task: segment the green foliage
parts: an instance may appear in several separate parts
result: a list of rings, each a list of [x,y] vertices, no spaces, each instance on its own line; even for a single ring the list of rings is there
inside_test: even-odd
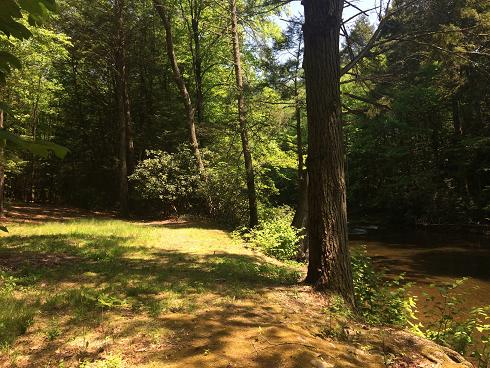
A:
[[[208,181],[204,187],[206,195],[211,198],[212,206],[211,213],[213,217],[228,226],[233,227],[246,221],[245,216],[248,204],[244,190],[242,189],[245,185],[244,178],[241,168],[231,163],[214,157],[209,161],[215,161],[208,169]]]
[[[12,70],[14,68],[20,69],[22,65],[19,59],[10,53],[6,51],[0,51],[0,84],[5,84],[6,80],[6,75],[8,75]]]
[[[408,293],[409,284],[402,285],[403,279],[403,275],[392,281],[386,281],[383,273],[375,270],[371,259],[364,248],[353,253],[352,258],[352,262],[354,289],[356,305],[359,314],[364,321],[371,324],[388,324],[403,327],[408,325],[410,319],[414,317],[415,301]]]
[[[51,0],[8,0],[5,13],[2,5],[2,12],[0,16],[0,29],[5,35],[0,35],[0,83],[2,87],[0,91],[0,108],[3,112],[3,118],[4,128],[0,130],[0,137],[3,142],[8,142],[7,149],[12,148],[19,150],[33,160],[32,155],[47,159],[53,157],[64,158],[69,150],[63,146],[50,142],[52,138],[52,130],[55,125],[54,118],[57,114],[57,94],[61,89],[60,85],[53,76],[53,65],[67,58],[69,41],[63,34],[40,27],[41,22],[46,19],[50,11],[55,10],[55,2]],[[11,155],[9,151],[2,161],[7,161],[7,178],[14,172],[8,169],[13,159],[19,157]],[[11,27],[21,31],[21,33],[11,32]],[[19,70],[12,71],[12,66]],[[24,14],[29,15],[26,21]],[[22,70],[20,59],[24,67]]]
[[[490,364],[490,313],[489,308],[484,309],[486,310],[481,310],[475,313],[473,310],[473,314],[479,313],[479,318],[477,324],[475,328],[478,334],[478,342],[473,348],[471,352],[471,356],[476,360],[479,368],[487,368]]]
[[[46,338],[50,341],[52,341],[58,338],[62,333],[61,329],[58,322],[54,319],[52,319],[49,323],[48,327],[46,331]]]
[[[7,347],[13,343],[17,337],[25,333],[30,325],[32,324],[35,313],[35,307],[30,305],[14,296],[14,292],[19,290],[20,288],[17,284],[16,278],[0,271],[0,348]]]
[[[330,296],[327,308],[323,311],[327,316],[327,322],[323,327],[320,333],[321,337],[332,338],[338,340],[347,342],[349,340],[348,327],[352,324],[352,320],[355,316],[350,306],[347,305],[341,296],[335,294]]]
[[[134,186],[136,199],[144,204],[154,206],[159,210],[167,214],[192,210],[193,206],[199,207],[202,200],[201,181],[197,169],[194,157],[188,148],[181,146],[176,153],[169,153],[161,151],[149,151],[146,153],[148,157],[140,162],[129,179]]]
[[[421,330],[426,337],[440,344],[456,350],[460,353],[474,357],[478,363],[478,368],[486,368],[490,360],[490,306],[480,307],[473,308],[468,314],[463,312],[464,295],[459,291],[464,285],[466,279],[464,278],[451,283],[439,285],[431,285],[433,292],[426,294],[426,302],[430,303],[431,308],[427,313],[426,317],[429,321],[425,326],[421,326]]]
[[[266,254],[280,260],[294,260],[298,252],[300,242],[302,238],[301,231],[292,227],[291,224],[293,216],[293,211],[289,207],[275,208],[270,215],[269,220],[263,220],[257,227],[250,230],[242,230],[242,238],[246,240],[252,247],[262,250]]]
[[[345,76],[342,91],[374,103],[368,104],[358,99],[344,96],[343,104],[349,108],[345,118],[349,123],[345,127],[348,148],[349,204],[351,217],[369,217],[388,222],[433,224],[442,223],[481,223],[488,220],[490,198],[487,191],[489,160],[488,144],[484,147],[477,143],[488,138],[488,89],[490,64],[484,54],[488,53],[489,4],[471,0],[453,2],[446,0],[433,2],[417,2],[403,10],[386,25],[381,50],[376,50],[357,67],[359,82],[347,83],[353,76]],[[361,36],[367,34],[365,20],[361,19],[352,29],[350,38],[354,48],[366,42]],[[407,33],[418,34],[416,42],[400,42],[391,40],[404,38]],[[448,9],[448,13],[441,17],[440,8]],[[348,56],[348,50],[344,47],[343,55]],[[404,64],[399,60],[410,60]]]
[[[28,23],[32,26],[41,24],[48,15],[50,11],[56,10],[56,4],[54,0],[4,0],[2,3],[2,10],[0,13],[0,32],[4,34],[8,37],[12,37],[21,40],[30,38],[33,35],[23,21],[24,17],[23,12],[28,13]],[[0,85],[5,84],[7,75],[11,72],[12,68],[21,69],[21,61],[9,51],[0,50]]]

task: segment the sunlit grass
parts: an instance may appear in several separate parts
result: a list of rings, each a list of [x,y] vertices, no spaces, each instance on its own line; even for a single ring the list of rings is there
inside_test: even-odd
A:
[[[153,225],[112,220],[81,220],[63,223],[11,225],[8,233],[0,238],[0,345],[6,348],[13,345],[17,337],[26,333],[33,324],[43,339],[50,341],[62,340],[78,329],[92,330],[119,314],[132,317],[155,318],[168,313],[192,313],[203,306],[199,299],[215,300],[216,304],[239,298],[253,296],[257,288],[269,285],[294,283],[298,276],[297,270],[253,253],[231,239],[228,233],[202,224],[192,225],[185,224]]]

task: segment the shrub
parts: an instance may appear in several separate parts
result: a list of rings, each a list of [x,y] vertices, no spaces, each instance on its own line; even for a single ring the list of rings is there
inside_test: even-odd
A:
[[[451,283],[436,285],[431,285],[435,292],[430,294],[426,294],[426,301],[432,304],[432,308],[428,316],[430,319],[422,329],[423,334],[428,338],[440,344],[451,348],[462,354],[466,354],[472,356],[476,361],[479,368],[486,368],[490,362],[490,306],[473,308],[466,316],[463,312],[464,295],[457,291],[463,286],[466,279],[464,278]]]
[[[289,207],[276,208],[270,220],[263,221],[260,225],[249,231],[242,234],[242,237],[255,248],[262,250],[266,254],[280,260],[294,260],[297,256],[299,245],[301,238],[300,231],[292,227],[291,224],[293,213]]]
[[[211,213],[214,218],[219,219],[220,223],[233,227],[237,226],[245,221],[248,210],[248,204],[245,179],[241,166],[221,161],[215,154],[212,160],[215,163],[207,168],[208,180],[204,188],[206,194],[206,198],[210,199],[211,205]]]
[[[168,214],[191,210],[195,206],[200,206],[203,202],[203,197],[200,178],[195,160],[190,150],[184,146],[180,146],[176,153],[169,153],[162,151],[147,151],[147,158],[138,163],[133,174],[129,178],[134,188],[134,198],[137,203],[137,207],[141,209],[146,209],[149,207],[163,212]]]
[[[374,269],[371,258],[367,254],[365,247],[363,249],[353,252],[352,259],[353,278],[355,298],[359,314],[366,323],[375,324],[388,324],[402,327],[407,326],[412,318],[414,318],[415,304],[415,299],[408,294],[408,288],[410,284],[402,285],[403,275],[393,281],[386,281],[383,273]]]

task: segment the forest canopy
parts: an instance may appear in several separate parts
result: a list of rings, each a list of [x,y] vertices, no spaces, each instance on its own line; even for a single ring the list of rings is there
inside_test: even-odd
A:
[[[68,204],[81,207],[120,209],[124,215],[145,216],[191,213],[210,216],[233,225],[255,225],[279,207],[297,208],[307,167],[308,134],[303,59],[302,18],[277,1],[236,1],[234,28],[228,4],[209,0],[171,1],[83,1],[75,0],[9,1],[2,5],[0,60],[2,85],[0,89],[4,131],[28,142],[51,142],[70,150],[63,161],[53,155],[44,158],[10,143],[4,149],[5,200]],[[427,0],[414,2],[395,0],[386,13],[356,16],[341,28],[341,95],[347,162],[348,209],[352,221],[396,223],[400,224],[487,223],[490,216],[489,57],[490,4],[481,0]]]

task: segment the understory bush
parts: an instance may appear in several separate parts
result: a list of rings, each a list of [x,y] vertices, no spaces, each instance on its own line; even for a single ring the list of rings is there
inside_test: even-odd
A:
[[[422,332],[424,336],[432,340],[441,345],[451,348],[464,355],[473,357],[476,363],[478,368],[487,368],[490,363],[490,306],[476,307],[465,313],[464,310],[464,296],[460,291],[464,286],[466,279],[462,278],[451,283],[436,285],[431,285],[433,292],[429,293],[425,293],[425,300],[432,307],[425,317],[427,321],[425,325],[419,324],[417,329]]]
[[[293,216],[293,210],[288,207],[275,208],[270,215],[270,219],[262,221],[258,226],[248,231],[241,231],[241,237],[249,243],[253,247],[262,251],[266,254],[270,256],[283,261],[295,259],[297,255],[299,246],[302,236],[299,230],[292,227],[291,224]]]
[[[156,150],[146,151],[147,158],[139,162],[129,179],[132,186],[132,201],[135,212],[142,214],[155,212],[165,215],[194,214],[211,216],[224,224],[234,226],[242,222],[247,210],[248,204],[243,173],[241,167],[220,161],[214,152],[202,151],[205,160],[206,178],[205,182],[199,173],[195,158],[189,147],[182,145],[173,153]],[[210,164],[211,160],[214,164]]]
[[[386,280],[383,273],[374,268],[371,258],[368,256],[365,247],[353,252],[352,257],[352,267],[355,299],[358,312],[363,320],[367,323],[372,324],[385,324],[398,326],[402,327],[407,326],[414,317],[415,309],[415,298],[409,295],[408,290],[410,284],[402,284],[403,280],[403,274],[394,280]]]
[[[179,213],[183,211],[191,211],[195,207],[201,207],[204,197],[202,191],[201,182],[195,161],[190,149],[185,146],[180,146],[176,153],[171,153],[155,150],[146,152],[147,158],[139,162],[129,179],[134,188],[133,195],[137,206],[140,210],[145,209],[157,210],[166,214],[172,214]]]

